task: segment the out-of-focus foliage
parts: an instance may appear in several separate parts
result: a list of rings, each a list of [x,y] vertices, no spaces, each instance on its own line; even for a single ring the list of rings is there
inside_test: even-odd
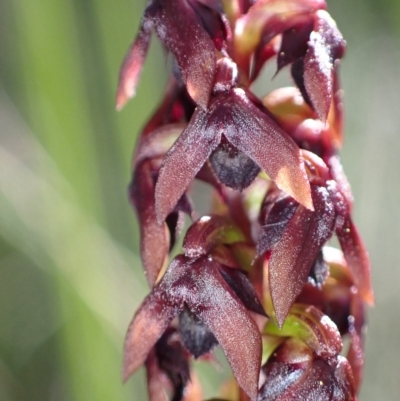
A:
[[[166,80],[163,67],[167,63],[155,39],[135,99],[119,114],[115,112],[114,97],[120,63],[138,26],[144,2],[136,0],[0,0],[0,401],[87,400],[144,400],[144,375],[135,375],[125,386],[121,384],[120,373],[124,332],[132,314],[148,290],[139,262],[136,221],[127,201],[126,190],[130,177],[130,159],[136,135],[144,121],[161,97]],[[400,359],[397,351],[400,328],[397,313],[399,301],[400,187],[399,183],[400,115],[397,110],[400,90],[400,3],[396,0],[328,0],[330,12],[348,41],[348,50],[342,65],[343,84],[346,92],[346,138],[342,156],[356,199],[355,218],[370,250],[377,307],[371,310],[366,362],[366,375],[360,400],[397,399],[399,390]],[[256,91],[266,93],[276,86],[268,77]],[[207,386],[213,387],[214,376]]]

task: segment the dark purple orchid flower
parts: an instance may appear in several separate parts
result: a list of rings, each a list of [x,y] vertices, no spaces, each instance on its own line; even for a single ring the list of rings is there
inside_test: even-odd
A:
[[[161,41],[177,60],[183,80],[192,99],[203,109],[207,108],[213,82],[217,59],[216,51],[222,49],[229,28],[222,15],[222,8],[219,0],[149,0],[143,16],[138,35],[128,52],[126,56],[120,72],[119,83],[117,94],[117,108],[121,109],[128,99],[133,96],[148,49],[153,28]]]
[[[314,26],[307,43],[308,47],[306,52],[302,58],[300,57],[293,61],[292,68],[292,75],[304,98],[308,103],[312,105],[321,121],[325,122],[330,109],[333,95],[334,85],[334,79],[337,79],[337,68],[339,59],[343,56],[346,44],[334,21],[326,11],[320,10],[315,14]],[[282,67],[287,63],[286,59],[279,61]],[[288,59],[294,59],[296,55],[294,55]]]
[[[353,378],[351,368],[347,360],[341,356],[342,342],[340,335],[334,323],[325,315],[314,307],[300,304],[294,305],[282,330],[277,329],[272,322],[268,324],[263,332],[287,338],[272,354],[262,369],[266,379],[260,390],[258,401],[291,401],[295,399],[326,401],[356,401]]]
[[[278,35],[283,33],[301,24],[306,24],[313,19],[314,12],[326,8],[326,4],[324,0],[259,0],[244,14],[236,21],[234,33],[234,37],[235,57],[241,70],[249,76],[250,72],[251,57],[258,47],[263,47]]]
[[[214,150],[220,145],[224,138],[234,147],[250,158],[271,177],[281,189],[288,193],[307,208],[312,209],[312,204],[309,185],[299,151],[294,143],[288,136],[268,115],[257,108],[249,99],[243,90],[235,87],[236,76],[234,63],[227,59],[221,59],[220,63],[221,79],[217,79],[214,88],[214,93],[207,112],[200,108],[196,109],[189,124],[167,154],[163,161],[156,187],[156,207],[158,220],[161,224],[173,208],[188,186]]]
[[[202,395],[189,389],[196,380],[189,362],[194,358],[211,359],[210,353],[218,344],[222,347],[236,379],[232,381],[237,400],[268,401],[316,400],[355,401],[361,378],[364,359],[363,349],[364,303],[373,301],[368,255],[351,217],[353,198],[338,155],[343,135],[343,106],[338,71],[339,62],[345,51],[345,41],[327,11],[325,0],[148,0],[138,35],[127,55],[121,70],[117,98],[118,109],[134,94],[153,30],[173,57],[173,69],[164,99],[142,131],[133,161],[133,174],[129,194],[140,221],[141,256],[151,290],[132,320],[125,341],[123,375],[124,381],[142,364],[146,364],[150,401],[201,401]],[[183,224],[184,214],[194,215],[188,193],[195,178],[210,184],[213,195],[212,212],[193,222],[187,230],[182,245],[182,252],[167,265],[173,246]],[[289,65],[298,89],[286,88],[274,92],[261,100],[249,89],[267,61],[275,57],[279,71]],[[331,258],[325,245],[335,233],[343,250],[339,259]],[[347,358],[341,357],[342,337],[349,339]],[[232,399],[227,391],[220,393],[222,398]]]
[[[248,310],[266,316],[254,289],[241,270],[222,265],[220,252],[218,261],[214,260],[212,253],[219,245],[234,243],[242,240],[243,236],[228,218],[217,216],[207,216],[195,222],[188,231],[183,244],[185,255],[179,255],[172,261],[165,274],[145,300],[132,321],[126,338],[123,376],[126,380],[146,359],[154,345],[163,334],[174,317],[179,316],[179,329],[183,343],[188,350],[196,358],[208,352],[218,343],[224,351],[239,384],[252,399],[256,398],[261,354],[261,341],[259,331]],[[236,346],[245,340],[243,347]]]
[[[215,337],[225,354],[231,366],[238,383],[253,400],[257,397],[258,379],[261,356],[261,339],[259,331],[254,321],[242,302],[221,275],[218,264],[208,257],[193,260],[182,255],[175,258],[161,280],[146,298],[132,320],[126,336],[123,375],[124,381],[138,368],[144,363],[151,350],[167,328],[172,319],[187,310],[203,323]]]
[[[282,325],[297,296],[301,293],[302,289],[308,278],[322,247],[336,230],[337,235],[347,261],[354,276],[357,287],[366,301],[372,301],[372,291],[369,276],[369,260],[366,252],[351,220],[348,208],[334,181],[329,179],[329,171],[323,161],[313,154],[303,151],[310,180],[312,197],[315,210],[311,211],[300,205],[289,196],[276,189],[270,190],[264,202],[263,223],[261,235],[258,242],[258,255],[270,253],[269,264],[269,272],[270,290],[278,324]]]
[[[345,49],[345,42],[329,14],[325,11],[326,5],[324,0],[260,0],[251,7],[248,13],[244,15],[237,21],[235,31],[235,40],[236,60],[241,70],[250,77],[251,82],[255,80],[265,62],[273,56],[277,56],[278,71],[287,65],[292,63],[292,75],[304,98],[314,109],[321,120],[325,122],[331,106],[336,75],[337,61],[343,56]],[[278,34],[282,35],[280,47],[273,40]],[[250,70],[251,57],[254,53],[253,71]]]

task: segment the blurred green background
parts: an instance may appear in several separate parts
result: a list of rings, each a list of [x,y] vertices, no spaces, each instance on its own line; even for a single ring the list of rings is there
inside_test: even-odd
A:
[[[135,99],[119,114],[114,109],[114,96],[120,63],[136,31],[144,4],[141,0],[0,0],[0,401],[70,401],[145,400],[145,382],[142,370],[125,385],[120,382],[123,337],[130,319],[147,291],[138,256],[137,225],[125,195],[130,173],[130,160],[137,133],[161,97],[166,80],[164,55],[155,39]],[[360,401],[398,400],[400,396],[400,205],[400,111],[400,2],[396,0],[328,0],[330,10],[348,42],[348,51],[342,66],[343,85],[346,92],[346,137],[343,162],[356,197],[355,218],[371,253],[377,307],[369,311],[366,373]],[[267,93],[272,86],[268,80],[259,91]],[[205,385],[212,389],[214,376]]]

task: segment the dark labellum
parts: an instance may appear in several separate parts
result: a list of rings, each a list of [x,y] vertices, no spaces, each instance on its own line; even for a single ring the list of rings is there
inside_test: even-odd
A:
[[[319,288],[323,285],[327,278],[329,273],[329,268],[326,262],[324,261],[322,251],[320,251],[320,252],[313,264],[311,268],[311,269],[308,280],[311,284]]]
[[[203,322],[192,313],[189,309],[185,308],[183,312],[179,316],[179,330],[183,344],[190,353],[196,358],[208,353],[219,343],[214,336]]]
[[[240,191],[249,186],[261,170],[259,166],[251,159],[228,142],[225,142],[220,144],[210,157],[210,161],[214,171],[220,181],[227,186]]]
[[[157,342],[155,346],[155,354],[158,366],[169,378],[173,386],[174,395],[172,400],[181,400],[183,397],[184,390],[190,379],[190,373],[189,364],[185,350],[179,340],[179,336],[174,329],[168,329]]]

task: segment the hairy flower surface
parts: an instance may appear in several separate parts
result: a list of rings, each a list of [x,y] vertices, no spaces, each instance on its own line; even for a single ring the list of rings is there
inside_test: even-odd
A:
[[[242,89],[234,88],[223,82],[217,82],[216,86],[221,83],[222,89],[216,89],[208,111],[204,112],[201,108],[196,109],[188,126],[171,148],[164,159],[155,191],[158,221],[162,222],[213,151],[217,148],[223,137],[236,148],[254,160],[277,184],[281,188],[290,194],[302,204],[311,209],[312,205],[309,186],[299,151],[295,144],[281,128],[268,116],[251,103]],[[176,169],[180,170],[177,175]]]
[[[126,380],[145,360],[154,345],[164,332],[173,318],[187,309],[209,328],[224,351],[239,384],[253,400],[257,396],[258,379],[261,357],[261,337],[257,326],[241,301],[219,271],[219,265],[205,256],[194,261],[184,256],[175,258],[160,282],[145,300],[135,316],[128,331],[125,346],[125,358],[123,375]],[[237,344],[244,345],[239,348]]]
[[[117,94],[117,109],[134,95],[153,31],[173,58],[173,67],[164,98],[142,131],[134,157],[129,196],[139,220],[141,256],[150,291],[133,317],[125,340],[123,374],[124,381],[142,365],[146,367],[150,401],[202,401],[202,394],[192,362],[197,357],[209,362],[214,348],[221,346],[235,378],[214,391],[216,400],[237,401],[278,401],[308,400],[355,401],[361,384],[364,359],[365,305],[373,303],[369,256],[352,218],[353,197],[339,157],[343,139],[343,92],[340,87],[339,66],[347,45],[322,0],[149,0],[143,15],[138,34],[127,53],[120,72]],[[252,92],[252,85],[270,60],[276,60],[277,72],[289,68],[295,87],[278,89],[260,99]],[[196,179],[206,184],[210,193],[209,213],[202,216],[198,211],[206,209],[191,186]],[[328,247],[332,236],[337,236],[341,251]],[[343,338],[348,340],[347,356],[342,356]],[[183,231],[183,242],[177,241]]]

